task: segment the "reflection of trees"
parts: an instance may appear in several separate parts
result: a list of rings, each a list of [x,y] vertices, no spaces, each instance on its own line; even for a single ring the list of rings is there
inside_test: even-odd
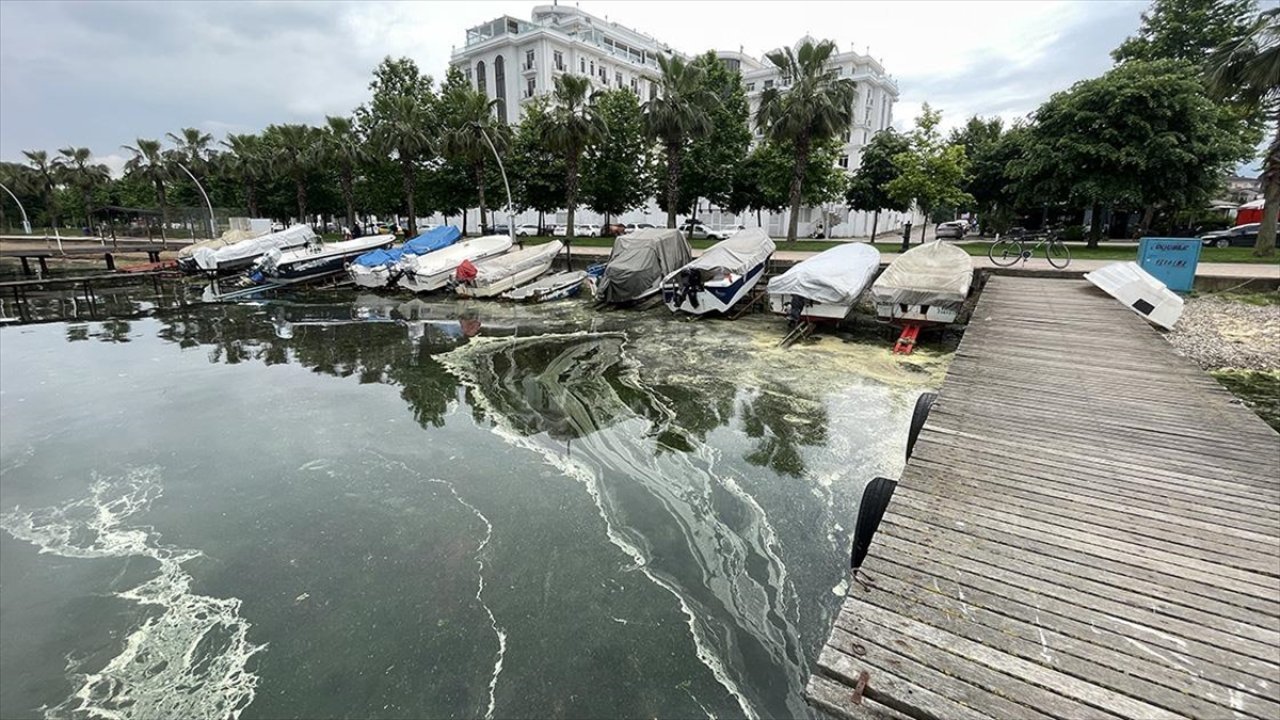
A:
[[[101,322],[97,332],[91,334],[102,342],[120,343],[129,342],[129,334],[131,330],[131,326],[129,322],[121,319],[111,319]]]
[[[405,325],[388,321],[376,314],[365,321],[353,320],[354,310],[350,304],[261,308],[235,304],[191,307],[156,314],[162,326],[158,336],[183,348],[206,347],[210,363],[236,364],[255,360],[267,365],[294,363],[321,374],[339,377],[356,377],[359,382],[397,385],[421,426],[442,426],[449,401],[457,395],[457,382],[431,355],[452,349],[457,343],[446,336],[428,333],[411,341]]]
[[[803,474],[806,467],[799,447],[826,445],[828,435],[828,417],[825,406],[819,401],[798,395],[783,386],[773,384],[764,388],[753,397],[743,401],[740,410],[745,432],[749,437],[758,439],[755,449],[746,455],[746,460],[752,464],[771,468],[779,473],[797,477]]]
[[[667,406],[674,415],[673,424],[685,432],[674,432],[669,428],[660,433],[659,440],[664,446],[683,451],[691,450],[689,437],[704,443],[710,431],[729,423],[734,413],[734,399],[737,389],[733,383],[717,382],[694,385],[659,384],[652,388],[665,399]]]
[[[87,341],[89,337],[89,327],[86,325],[67,325],[67,342]]]

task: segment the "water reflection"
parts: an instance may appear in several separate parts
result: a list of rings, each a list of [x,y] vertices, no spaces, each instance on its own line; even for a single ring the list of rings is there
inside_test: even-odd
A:
[[[799,446],[825,446],[828,441],[828,415],[825,405],[816,399],[805,397],[782,385],[771,383],[760,389],[741,403],[740,411],[745,433],[750,437],[758,440],[754,450],[746,455],[745,459],[754,465],[768,467],[781,474],[798,477],[805,473],[805,464]]]

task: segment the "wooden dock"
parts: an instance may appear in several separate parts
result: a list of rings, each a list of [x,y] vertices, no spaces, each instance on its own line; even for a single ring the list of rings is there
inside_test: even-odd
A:
[[[1280,436],[1165,341],[1138,316],[1084,281],[991,277],[981,297],[951,368],[806,689],[811,704],[838,718],[983,718],[1280,718]]]

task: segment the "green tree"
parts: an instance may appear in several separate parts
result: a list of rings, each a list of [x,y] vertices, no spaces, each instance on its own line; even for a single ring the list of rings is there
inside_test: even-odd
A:
[[[713,52],[707,52],[693,61],[701,69],[702,83],[712,99],[707,109],[710,126],[709,132],[692,137],[684,154],[680,174],[679,207],[694,209],[700,197],[720,206],[727,206],[735,168],[741,165],[747,157],[752,136],[749,125],[749,106],[740,73],[726,68]]]
[[[596,108],[606,129],[606,136],[586,150],[586,163],[582,179],[582,194],[585,204],[608,219],[644,204],[651,194],[649,142],[645,136],[640,104],[635,94],[624,88],[601,93],[595,100]]]
[[[357,118],[382,156],[392,158],[400,170],[401,188],[408,216],[408,233],[412,236],[417,234],[416,217],[417,176],[422,164],[438,154],[434,141],[439,136],[438,99],[431,76],[422,76],[415,62],[408,58],[393,59],[386,57],[375,70],[370,86],[373,95],[369,104],[356,110]]]
[[[482,229],[488,223],[486,193],[487,169],[494,150],[489,147],[491,141],[498,153],[504,153],[509,145],[509,132],[506,124],[498,121],[494,113],[499,101],[489,99],[485,93],[472,88],[458,68],[452,66],[440,93],[443,116],[440,150],[447,156],[470,169],[469,173],[476,185]]]
[[[1042,198],[1093,207],[1089,247],[1095,247],[1101,232],[1102,208],[1117,203],[1190,207],[1204,203],[1218,188],[1228,166],[1249,156],[1251,149],[1204,93],[1204,86],[1188,64],[1176,61],[1132,61],[1121,64],[1101,77],[1079,82],[1066,91],[1055,94],[1037,110],[1021,156],[1009,171],[1023,186],[1022,192]]]
[[[840,142],[833,137],[812,143],[802,177],[801,204],[813,207],[827,204],[842,198],[847,186],[846,174],[835,164],[841,149]],[[767,140],[758,147],[751,157],[758,169],[760,180],[760,200],[764,208],[776,211],[789,206],[794,182],[794,163],[797,152],[793,144],[787,141]]]
[[[322,143],[325,160],[332,164],[338,175],[342,200],[345,207],[346,226],[353,229],[356,222],[354,196],[354,184],[356,171],[366,159],[367,154],[363,140],[358,134],[355,124],[351,118],[340,116],[327,116]]]
[[[320,131],[316,128],[302,124],[269,125],[264,131],[263,136],[272,168],[275,173],[293,182],[297,211],[297,222],[304,223],[308,222],[307,208],[309,175],[321,159]]]
[[[679,57],[658,55],[657,59],[660,71],[659,78],[649,80],[658,84],[659,93],[644,103],[643,110],[646,134],[663,145],[666,176],[665,201],[668,228],[675,228],[677,211],[680,206],[681,161],[687,145],[693,140],[709,133],[712,127],[710,113],[716,102],[715,95],[706,87],[703,66],[686,62]]]
[[[875,134],[864,148],[859,166],[850,179],[845,198],[849,207],[854,211],[874,212],[871,236],[873,241],[877,232],[879,215],[882,209],[904,212],[909,209],[909,205],[891,196],[886,187],[899,176],[899,172],[893,161],[896,156],[910,151],[910,140],[890,128]]]
[[[55,228],[58,224],[58,214],[55,196],[55,189],[58,183],[58,166],[55,160],[51,160],[47,152],[42,150],[23,151],[23,155],[27,158],[35,177],[38,181],[38,186],[46,209],[50,218],[50,223]]]
[[[513,183],[512,191],[518,208],[535,210],[541,214],[550,213],[561,207],[566,195],[564,157],[547,142],[549,124],[551,120],[547,100],[543,97],[530,100],[524,109],[524,115],[513,139],[509,175]],[[539,227],[543,225],[540,217]]]
[[[554,103],[546,130],[548,144],[562,154],[565,165],[565,205],[567,216],[567,238],[572,239],[575,235],[575,210],[578,203],[578,196],[581,160],[586,150],[606,137],[607,129],[593,98],[588,98],[589,80],[583,76],[565,74],[556,77],[552,97]]]
[[[964,147],[944,142],[937,128],[942,115],[925,103],[920,116],[916,120],[916,127],[909,135],[910,149],[893,157],[893,163],[899,175],[886,186],[889,195],[900,203],[914,203],[924,216],[921,226],[921,239],[923,243],[931,213],[937,208],[948,205],[959,206],[972,200],[960,187],[964,177],[966,161]]]
[[[775,141],[790,143],[795,152],[789,196],[790,213],[787,240],[792,242],[796,239],[805,173],[810,153],[816,145],[839,136],[849,129],[852,122],[852,108],[856,95],[856,86],[852,80],[838,76],[835,68],[828,64],[836,46],[831,41],[813,42],[807,40],[796,50],[786,48],[769,53],[766,58],[783,74],[783,87],[768,88],[762,93],[756,119],[758,127]]]
[[[1258,257],[1275,255],[1277,217],[1280,213],[1280,9],[1272,9],[1262,14],[1250,25],[1215,49],[1207,60],[1207,79],[1210,90],[1216,98],[1232,100],[1271,120],[1275,133],[1264,156],[1262,179],[1264,194],[1264,215],[1254,252]]]
[[[1256,13],[1256,0],[1154,0],[1150,8],[1142,14],[1140,27],[1136,35],[1128,37],[1111,55],[1119,63],[1133,61],[1180,60],[1196,64],[1203,62],[1212,50],[1232,40]]]
[[[162,242],[167,242],[168,218],[168,207],[165,183],[171,176],[170,163],[163,153],[160,140],[138,138],[135,146],[121,146],[134,155],[125,165],[126,173],[144,177],[152,186],[155,200],[161,212],[161,234]]]
[[[257,192],[259,184],[269,172],[268,161],[261,137],[253,134],[229,134],[226,140],[221,143],[229,151],[221,155],[221,166],[224,172],[238,180],[242,187],[247,208],[252,217],[260,217]]]
[[[211,150],[210,146],[213,140],[212,135],[202,132],[196,128],[182,128],[179,134],[166,133],[166,137],[173,143],[179,156],[192,172],[198,175],[203,174],[206,170]]]
[[[91,163],[92,154],[88,147],[66,147],[58,150],[61,156],[57,161],[68,184],[78,192],[87,227],[93,227],[92,211],[93,205],[92,197],[94,190],[110,181],[110,173],[105,165]]]
[[[780,210],[785,203],[785,197],[770,198],[767,194],[765,181],[766,161],[763,154],[769,150],[764,143],[750,151],[744,162],[735,167],[732,172],[730,193],[724,204],[725,209],[736,215],[752,210],[757,213],[757,224],[762,226],[761,211],[766,210]]]

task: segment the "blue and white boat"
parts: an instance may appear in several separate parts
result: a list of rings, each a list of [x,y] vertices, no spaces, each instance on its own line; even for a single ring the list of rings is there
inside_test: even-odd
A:
[[[390,237],[381,235],[372,235],[354,239],[332,242],[315,241],[301,246],[285,250],[273,249],[264,254],[257,263],[251,279],[257,280],[259,272],[266,281],[277,283],[288,283],[314,279],[341,273],[352,260],[390,242]]]
[[[725,312],[750,292],[763,276],[766,263],[776,249],[775,244],[761,228],[751,228],[742,230],[702,252],[700,256],[667,276],[662,283],[663,300],[670,309],[698,315],[714,312]]]
[[[427,231],[395,248],[375,250],[357,257],[347,268],[348,275],[355,284],[362,287],[375,288],[386,287],[395,281],[397,273],[397,263],[405,256],[423,255],[453,245],[461,236],[460,230],[454,226],[441,226]]]

